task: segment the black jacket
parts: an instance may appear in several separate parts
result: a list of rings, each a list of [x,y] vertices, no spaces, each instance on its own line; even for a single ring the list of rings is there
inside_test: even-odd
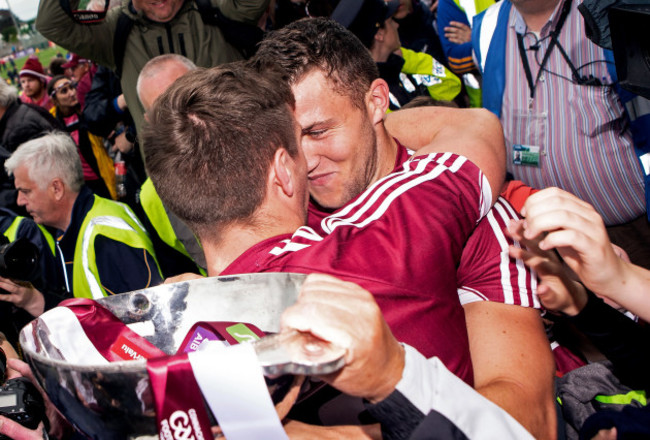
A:
[[[0,207],[8,208],[22,215],[26,215],[25,211],[16,205],[16,192],[14,188],[13,179],[8,176],[4,168],[4,161],[23,143],[36,138],[48,132],[63,128],[46,110],[17,100],[6,109],[5,113],[0,120]]]

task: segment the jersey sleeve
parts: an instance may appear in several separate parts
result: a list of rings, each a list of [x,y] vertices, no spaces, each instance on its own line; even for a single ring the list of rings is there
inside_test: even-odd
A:
[[[416,234],[424,232],[416,229],[420,218],[435,217],[439,223],[451,228],[451,219],[475,225],[486,215],[491,205],[491,192],[489,183],[479,168],[465,157],[450,153],[434,153],[426,155],[414,156],[404,163],[401,168],[376,182],[342,209],[324,219],[320,224],[325,234],[331,234],[336,227],[355,225],[359,228],[375,221],[404,225],[402,234]],[[443,217],[447,208],[447,219]]]
[[[510,258],[508,250],[510,245],[521,246],[518,241],[514,240],[504,232],[510,219],[518,219],[519,217],[514,209],[504,198],[500,197],[484,219],[480,222],[463,249],[460,265],[457,272],[458,276],[458,291],[461,304],[465,304],[477,301],[490,301],[527,307],[542,308],[535,294],[537,283],[535,272],[524,265],[523,261]]]

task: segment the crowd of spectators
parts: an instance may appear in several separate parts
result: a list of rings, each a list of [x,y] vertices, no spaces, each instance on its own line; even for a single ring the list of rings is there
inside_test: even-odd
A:
[[[41,0],[35,26],[47,39],[71,52],[45,67],[32,55],[17,73],[19,85],[0,81],[0,230],[10,242],[25,238],[39,249],[38,273],[29,280],[0,276],[0,341],[9,358],[19,358],[18,331],[23,325],[69,298],[99,298],[179,280],[242,273],[279,271],[328,274],[308,277],[298,302],[284,314],[283,325],[346,346],[346,364],[338,375],[321,378],[332,387],[298,403],[282,424],[290,438],[650,438],[645,397],[650,384],[647,377],[650,276],[650,102],[620,87],[612,53],[589,40],[579,1],[565,0],[126,0],[113,4],[100,21],[84,23],[68,0]],[[37,435],[0,415],[0,433],[17,439]]]

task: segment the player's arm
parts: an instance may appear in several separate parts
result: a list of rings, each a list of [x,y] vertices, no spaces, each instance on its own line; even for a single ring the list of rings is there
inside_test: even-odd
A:
[[[539,315],[539,311],[531,308],[485,301],[468,303],[464,307],[467,324],[471,356],[474,369],[475,389],[481,394],[504,409],[525,427],[537,439],[553,438],[556,434],[556,416],[553,398],[554,360]]]
[[[505,144],[502,127],[497,117],[485,109],[458,109],[443,107],[419,107],[393,112],[386,116],[384,123],[389,133],[407,147],[416,150],[418,155],[436,152],[452,152],[466,157],[476,164],[484,173],[491,185],[494,201],[499,195],[505,176]]]
[[[384,430],[406,437],[432,414],[440,422],[440,413],[448,423],[456,426],[470,438],[526,438],[526,434],[519,424],[503,411],[477,394],[474,390],[450,372],[438,358],[427,359],[413,348],[399,344],[392,334],[371,294],[353,283],[344,282],[328,275],[310,275],[303,284],[298,302],[285,311],[282,318],[282,330],[293,329],[310,333],[347,349],[345,366],[337,373],[322,377],[327,383],[348,394],[364,397],[372,404],[368,408],[372,415],[382,422]],[[358,431],[354,439],[363,432]]]
[[[476,390],[506,410],[536,437],[545,438],[554,435],[553,421],[555,417],[552,391],[553,387],[554,364],[548,341],[539,314],[539,304],[534,294],[535,274],[520,262],[508,257],[509,247],[521,248],[515,238],[507,236],[504,230],[510,220],[519,218],[513,207],[503,198],[499,198],[490,212],[479,224],[465,244],[457,272],[459,295],[465,311]]]

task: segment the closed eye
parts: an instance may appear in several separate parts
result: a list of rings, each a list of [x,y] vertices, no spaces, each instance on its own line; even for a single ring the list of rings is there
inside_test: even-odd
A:
[[[328,131],[325,129],[321,129],[317,130],[311,130],[305,131],[303,132],[303,136],[308,136],[313,138],[317,138],[320,137],[326,133]]]

